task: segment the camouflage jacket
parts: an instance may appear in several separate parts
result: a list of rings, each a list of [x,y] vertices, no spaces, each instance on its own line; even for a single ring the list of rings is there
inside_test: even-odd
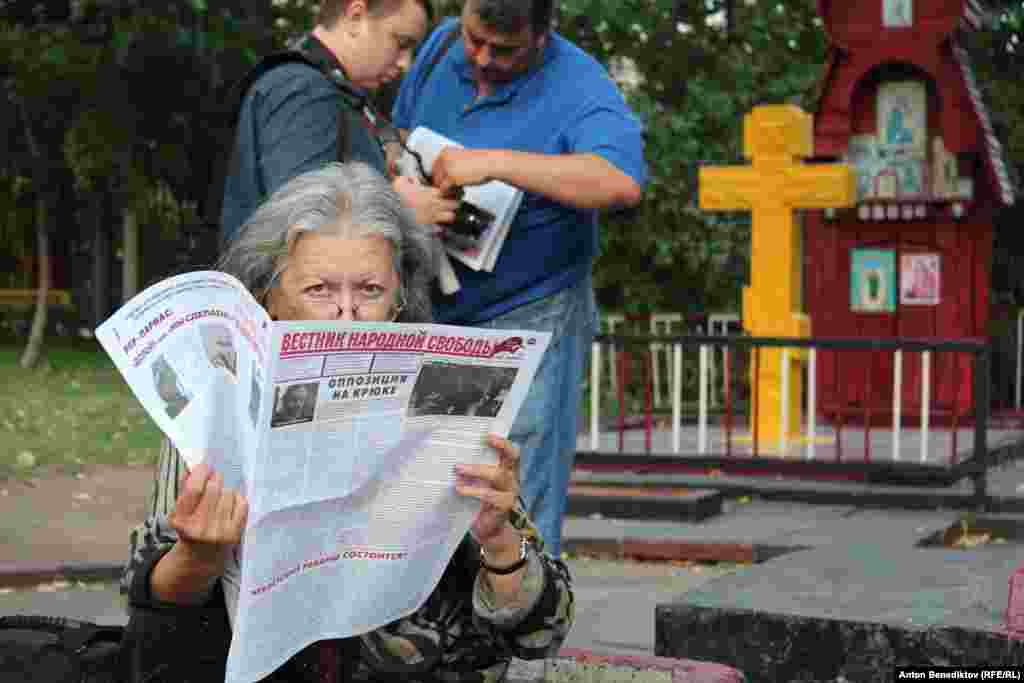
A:
[[[346,643],[344,652],[352,653],[358,648],[359,656],[348,663],[353,681],[394,681],[399,673],[402,680],[426,683],[489,683],[503,680],[510,658],[536,659],[554,655],[565,638],[574,618],[574,604],[567,565],[544,552],[542,539],[524,512],[518,510],[512,517],[513,524],[530,542],[532,549],[520,593],[510,606],[496,607],[489,582],[479,574],[479,548],[468,535],[458,549],[438,585],[423,606],[416,613]],[[178,608],[157,603],[150,597],[149,580],[153,566],[178,540],[166,517],[173,508],[185,465],[175,449],[165,440],[145,521],[130,534],[130,558],[122,578],[122,591],[128,594],[131,608],[156,607],[173,615]],[[319,656],[311,646],[294,657],[265,681],[320,683]],[[223,597],[214,604],[223,606]]]

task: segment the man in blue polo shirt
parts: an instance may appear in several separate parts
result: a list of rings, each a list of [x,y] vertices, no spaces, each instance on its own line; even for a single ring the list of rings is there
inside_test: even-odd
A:
[[[466,0],[460,20],[447,20],[428,38],[400,90],[393,114],[395,124],[406,132],[423,125],[465,146],[443,150],[430,171],[434,182],[442,191],[497,179],[527,192],[492,272],[479,272],[454,264],[463,289],[436,301],[435,314],[439,322],[501,328],[551,330],[553,339],[510,435],[522,448],[520,476],[524,501],[553,553],[560,551],[561,528],[575,448],[581,380],[597,321],[590,274],[597,247],[597,210],[637,205],[646,177],[641,125],[604,69],[597,61],[551,29],[554,0]]]

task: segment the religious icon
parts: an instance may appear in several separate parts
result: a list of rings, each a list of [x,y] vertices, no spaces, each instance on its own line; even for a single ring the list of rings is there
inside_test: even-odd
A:
[[[879,86],[877,98],[877,126],[881,139],[881,143],[887,153],[897,157],[903,155],[923,161],[927,154],[927,91],[925,83],[921,81],[893,81],[884,83]]]
[[[877,138],[873,135],[858,135],[850,137],[847,148],[846,159],[847,163],[854,167],[857,179],[857,196],[858,202],[875,197],[874,180],[876,175],[882,164],[879,154]]]
[[[905,305],[938,305],[940,301],[940,255],[936,253],[903,253],[900,260],[900,304]]]
[[[886,28],[908,28],[913,26],[913,0],[883,0],[883,26]]]
[[[850,301],[851,310],[866,313],[888,313],[895,311],[895,255],[892,250],[874,249],[853,249],[851,252]]]

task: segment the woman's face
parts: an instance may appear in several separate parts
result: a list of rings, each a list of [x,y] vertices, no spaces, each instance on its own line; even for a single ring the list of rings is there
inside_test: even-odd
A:
[[[391,321],[397,316],[400,297],[400,278],[394,267],[394,256],[391,242],[380,236],[349,238],[308,233],[299,237],[293,247],[285,269],[266,299],[266,307],[272,318],[280,320],[342,320]]]

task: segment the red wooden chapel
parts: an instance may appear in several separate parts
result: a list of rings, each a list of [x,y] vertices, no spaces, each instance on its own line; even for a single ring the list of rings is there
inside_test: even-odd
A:
[[[844,160],[854,166],[858,181],[857,206],[848,210],[807,212],[805,223],[805,303],[815,337],[923,338],[964,339],[985,337],[988,317],[995,211],[1014,202],[1014,190],[962,40],[964,33],[981,28],[984,8],[975,0],[818,0],[818,7],[830,44],[814,119],[815,157]],[[868,404],[876,416],[892,411],[893,353],[822,352],[818,360],[819,413],[860,415]],[[972,406],[972,364],[968,356],[936,352],[931,365],[931,409],[967,414]],[[903,410],[912,415],[921,410],[921,356],[912,352],[903,356]]]

